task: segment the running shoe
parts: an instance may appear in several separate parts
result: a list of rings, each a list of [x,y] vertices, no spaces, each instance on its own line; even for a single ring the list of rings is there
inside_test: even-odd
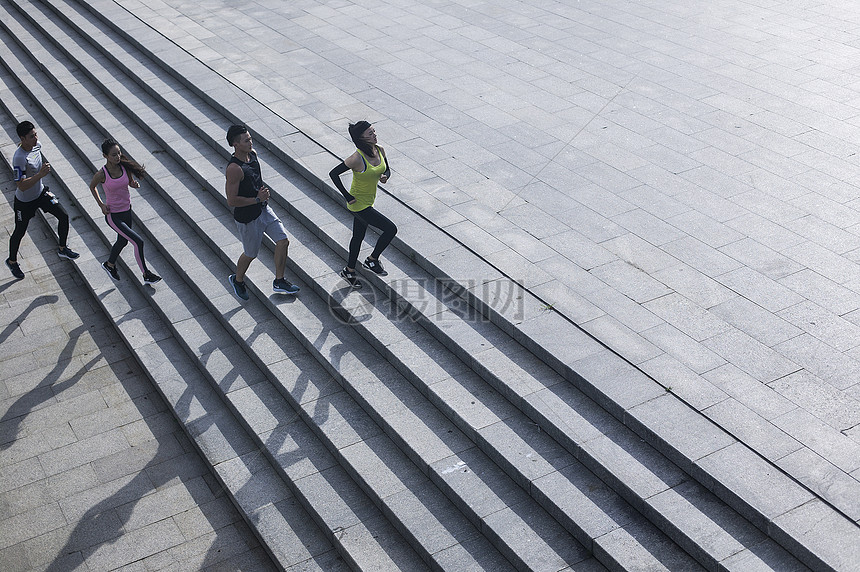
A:
[[[148,270],[143,274],[143,279],[145,284],[154,284],[162,280],[162,278],[156,274]]]
[[[10,261],[12,260],[7,258],[5,262],[7,267],[8,267],[14,277],[19,280],[24,279],[25,276],[18,263]]]
[[[73,260],[79,258],[80,254],[73,251],[66,246],[58,248],[58,256],[66,259]]]
[[[300,287],[294,284],[283,278],[273,280],[273,290],[275,293],[296,294],[300,291]]]
[[[228,279],[233,288],[235,295],[239,298],[243,300],[249,300],[249,295],[246,286],[243,282],[236,281],[236,274],[231,274]]]
[[[356,272],[352,271],[352,272],[348,271],[345,266],[341,272],[340,271],[340,276],[348,282],[352,288],[357,289],[361,289],[362,285],[357,276]]]
[[[102,266],[108,274],[113,280],[118,282],[121,279],[116,265],[110,267],[106,260],[102,265]]]
[[[363,264],[364,267],[370,270],[376,274],[380,276],[386,276],[389,274],[384,269],[379,260],[373,260],[368,257]]]

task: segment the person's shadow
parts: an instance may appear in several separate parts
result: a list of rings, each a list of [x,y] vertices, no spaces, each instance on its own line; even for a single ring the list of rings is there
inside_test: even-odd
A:
[[[141,467],[125,467],[128,481],[77,517],[65,543],[45,570],[52,572],[64,572],[83,562],[91,562],[94,568],[104,563],[128,563],[130,558],[143,559],[160,552],[162,558],[172,559],[171,549],[177,548],[176,560],[184,564],[195,563],[203,568],[240,556],[253,564],[252,569],[273,570],[272,562],[260,550],[247,543],[244,536],[225,524],[230,518],[235,523],[242,523],[241,517],[225,497],[226,493],[213,477],[196,450],[188,451],[184,443],[186,435],[172,418],[173,431],[165,431],[165,417],[142,413],[142,419],[154,436],[151,454]],[[164,517],[152,522],[134,523],[134,518],[148,518],[147,511],[160,509],[147,506],[140,510],[136,508],[148,498],[169,488],[182,486],[190,497],[189,511],[192,505],[201,512],[195,517],[211,523],[211,545],[197,555],[186,551],[184,545],[195,540],[186,538],[174,520],[181,517],[169,506]],[[206,433],[216,420],[208,413],[201,415],[198,408],[206,404],[199,402],[190,386],[179,398],[177,404],[179,418],[192,419],[195,432]],[[115,374],[131,396],[140,389],[129,385],[142,383],[137,376],[124,377],[125,369],[121,361],[108,367],[123,369]],[[120,460],[115,464],[107,463],[103,465],[108,472],[125,461]],[[240,454],[244,445],[230,443]],[[168,501],[159,499],[153,504],[156,508]],[[256,455],[257,451],[247,451],[244,455]],[[139,457],[132,456],[128,463]]]
[[[56,363],[52,370],[46,374],[36,387],[19,397],[6,411],[0,419],[0,451],[10,448],[18,437],[21,424],[29,413],[51,399],[58,393],[75,384],[99,358],[95,358],[76,372],[59,383],[56,383],[62,376],[73,354],[77,339],[86,328],[82,325],[69,332],[69,340],[58,356]],[[12,320],[0,334],[0,344],[7,340],[18,328],[32,311],[41,306],[57,302],[58,297],[54,295],[43,295],[32,300],[16,319]]]

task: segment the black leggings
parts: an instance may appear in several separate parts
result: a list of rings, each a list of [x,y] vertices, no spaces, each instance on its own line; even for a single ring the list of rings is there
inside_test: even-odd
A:
[[[39,197],[32,201],[26,202],[20,201],[16,198],[14,202],[15,226],[9,242],[9,259],[16,260],[21,241],[26,233],[30,221],[39,209],[56,217],[58,221],[58,240],[60,248],[66,246],[69,232],[69,217],[62,205],[51,203],[51,198],[46,194],[47,187]]]
[[[382,231],[382,232],[371,255],[372,258],[377,259],[389,244],[397,232],[397,227],[393,222],[372,207],[368,207],[360,211],[353,212],[354,217],[353,224],[353,235],[349,244],[349,255],[347,267],[355,269],[359,255],[359,251],[369,225]]]
[[[111,265],[115,265],[118,258],[121,252],[128,243],[132,241],[134,245],[135,257],[138,265],[142,273],[146,273],[146,267],[144,257],[144,243],[142,238],[135,232],[131,229],[132,223],[132,212],[130,208],[129,210],[116,213],[109,213],[105,218],[110,227],[118,233],[117,239],[112,247],[108,261]]]

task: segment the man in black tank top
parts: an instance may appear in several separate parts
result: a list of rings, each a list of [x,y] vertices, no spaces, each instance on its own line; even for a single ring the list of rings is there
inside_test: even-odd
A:
[[[249,223],[259,217],[266,202],[262,201],[257,201],[256,198],[261,190],[265,187],[262,181],[260,165],[255,152],[251,150],[248,161],[244,162],[233,155],[228,164],[236,164],[241,168],[243,176],[239,183],[237,196],[255,199],[255,203],[245,206],[236,206],[234,209],[234,217],[237,222],[244,223]]]
[[[282,223],[269,206],[270,191],[262,181],[260,165],[253,147],[250,134],[244,125],[232,125],[227,132],[227,142],[235,149],[226,169],[226,194],[228,205],[234,208],[234,217],[239,235],[243,245],[243,252],[238,259],[236,273],[229,276],[229,281],[237,297],[243,300],[250,299],[244,279],[246,271],[258,253],[264,232],[275,242],[274,258],[275,266],[275,279],[273,283],[273,291],[277,293],[296,294],[300,288],[284,278],[289,241]]]

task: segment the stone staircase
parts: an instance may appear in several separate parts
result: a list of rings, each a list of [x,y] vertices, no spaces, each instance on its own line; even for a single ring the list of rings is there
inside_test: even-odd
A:
[[[81,274],[271,556],[285,570],[772,570],[860,570],[860,528],[846,516],[691,408],[427,220],[382,193],[380,206],[401,229],[385,256],[389,277],[361,276],[366,288],[351,292],[339,276],[352,223],[339,194],[323,179],[338,159],[277,114],[167,41],[152,42],[154,32],[109,1],[0,1],[3,124],[9,141],[17,141],[13,125],[24,117],[34,120],[72,220]],[[267,244],[247,275],[252,299],[240,304],[225,282],[241,249],[223,192],[227,126],[236,121],[250,126],[276,210],[291,237],[287,277],[303,288],[297,297],[270,295],[273,244]],[[142,286],[135,264],[120,264],[123,280],[115,285],[99,266],[114,239],[90,195],[88,181],[103,163],[99,143],[110,134],[152,175],[132,195],[136,226],[146,239],[148,264],[165,279],[154,287]],[[3,146],[7,162],[14,147]]]

